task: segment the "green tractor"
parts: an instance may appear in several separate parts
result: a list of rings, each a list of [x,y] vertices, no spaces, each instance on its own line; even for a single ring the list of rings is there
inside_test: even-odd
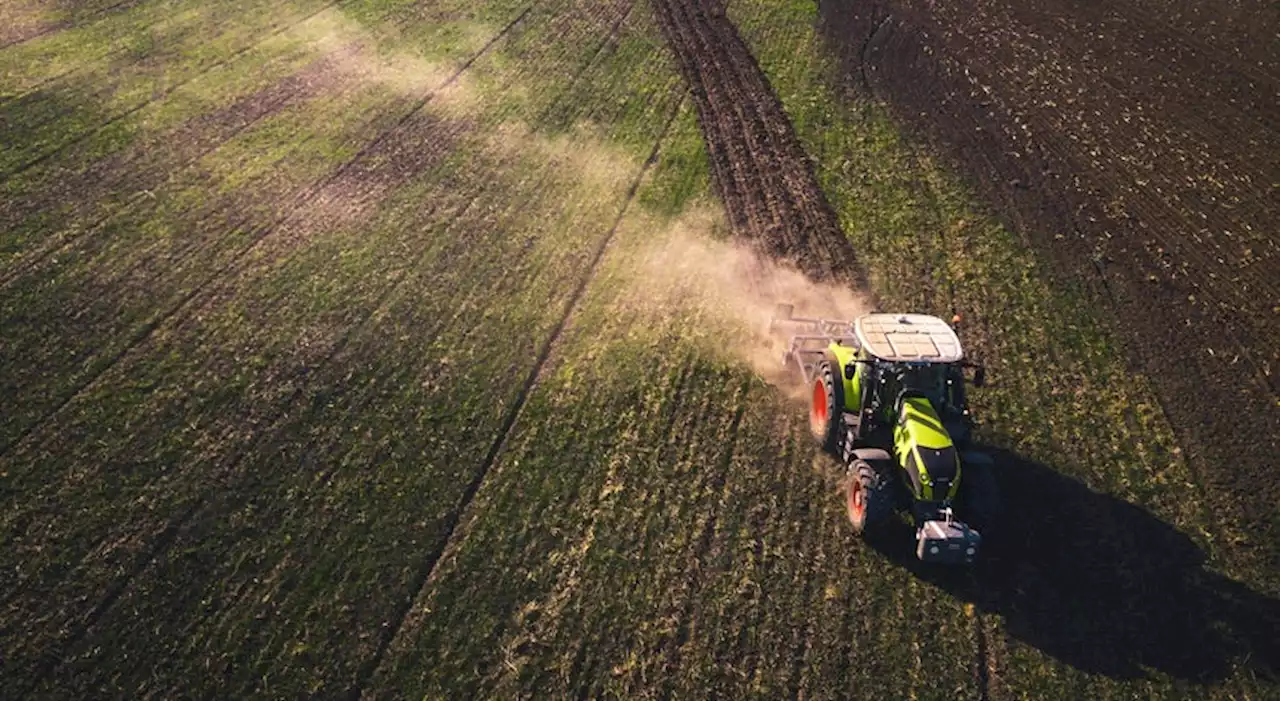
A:
[[[790,333],[783,362],[800,377],[810,403],[810,430],[823,449],[842,461],[848,476],[844,492],[849,519],[856,533],[871,537],[894,521],[897,510],[908,510],[915,526],[916,554],[924,562],[971,563],[980,549],[982,537],[975,526],[991,524],[997,504],[989,457],[970,448],[971,423],[965,396],[965,370],[973,370],[973,386],[983,386],[984,367],[965,361],[959,339],[950,325],[936,317],[918,314],[869,314],[852,321],[794,317],[792,305],[779,306],[769,330]]]

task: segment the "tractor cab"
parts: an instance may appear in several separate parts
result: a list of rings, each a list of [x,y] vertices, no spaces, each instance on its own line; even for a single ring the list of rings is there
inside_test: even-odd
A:
[[[945,431],[961,442],[967,441],[969,431],[964,391],[963,352],[958,336],[950,326],[936,317],[918,314],[871,314],[858,319],[854,325],[863,361],[870,366],[866,379],[871,380],[863,394],[863,406],[859,407],[859,425],[854,428],[859,438],[868,436],[880,427],[890,427],[899,423],[904,397],[921,397],[927,400]]]

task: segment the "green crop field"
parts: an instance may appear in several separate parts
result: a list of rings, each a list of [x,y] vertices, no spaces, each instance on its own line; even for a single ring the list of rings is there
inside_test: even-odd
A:
[[[1126,355],[1122,329],[1099,310],[1099,289],[1052,275],[1033,249],[874,100],[845,93],[811,1],[734,0],[726,11],[789,120],[819,185],[871,282],[869,291],[804,280],[761,259],[736,228],[703,135],[708,119],[663,26],[667,3],[635,0],[241,0],[13,1],[0,17],[0,317],[0,670],[6,698],[1268,698],[1280,692],[1274,660],[1280,569],[1249,548],[1248,523],[1214,507],[1222,498],[1194,468],[1149,379]],[[759,346],[761,311],[788,293],[833,300],[848,314],[868,304],[961,318],[960,335],[992,380],[972,395],[979,440],[998,456],[1009,529],[978,567],[940,572],[860,543],[845,520],[838,465],[816,452],[803,410]],[[748,268],[791,281],[782,291],[754,288]]]

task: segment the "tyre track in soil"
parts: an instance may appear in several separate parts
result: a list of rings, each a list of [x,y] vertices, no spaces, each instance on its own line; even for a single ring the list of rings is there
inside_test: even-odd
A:
[[[69,634],[57,649],[70,649],[80,642],[92,627],[108,613],[136,577],[172,546],[187,525],[214,500],[209,494],[219,494],[233,485],[220,482],[231,480],[223,468],[198,477],[205,488],[194,489],[195,499],[175,516],[169,518],[161,530],[149,536],[150,544],[142,548],[130,564],[124,566],[122,575],[105,588],[101,599],[82,617],[67,626]],[[419,153],[394,152],[389,162],[381,164],[388,173],[396,175],[422,171],[445,156],[464,125],[446,125],[434,131],[434,149]],[[336,338],[328,351],[314,363],[317,369],[328,365],[346,346],[349,340],[364,328],[366,323],[407,276],[403,274],[377,297],[366,314]],[[38,670],[31,678],[36,682],[51,673],[63,656],[56,651],[41,658]],[[234,466],[256,443],[249,441],[239,445],[218,464]],[[22,597],[33,582],[29,579],[7,594],[4,600],[6,606]],[[468,210],[475,199],[473,195],[444,221],[447,228]],[[305,388],[305,384],[298,384],[284,404],[289,407]],[[363,187],[376,189],[379,183],[374,182]],[[199,306],[208,306],[213,303],[207,300]]]
[[[236,104],[227,109],[193,119],[173,134],[157,137],[155,141],[182,140],[189,130],[197,134],[208,122],[216,128],[223,122],[246,118],[237,114],[241,110],[249,111],[248,119],[261,119],[322,92],[324,86],[313,81],[333,80],[340,83],[347,80],[341,69],[328,64],[336,63],[341,64],[345,56],[358,54],[368,49],[358,42],[329,51],[297,75],[289,77],[276,86],[243,98]],[[86,188],[100,184],[94,179],[113,169],[121,169],[148,151],[148,144],[131,149],[139,153],[131,153],[119,159],[111,159],[102,167],[95,166],[77,176]],[[162,165],[165,171],[183,167],[216,150],[220,144],[248,127],[251,123],[243,123],[208,148],[183,159],[175,166]],[[71,240],[90,233],[118,212],[111,212],[83,227],[76,227],[76,233]],[[421,0],[413,5],[394,8],[369,21],[372,25],[383,21],[392,15],[405,13],[421,5]],[[0,273],[0,292],[25,272],[25,268],[11,273]],[[65,250],[65,246],[53,251],[39,251],[29,267],[34,267],[51,254]],[[35,210],[57,198],[59,193],[54,193],[44,200],[26,205],[25,210]],[[158,181],[152,180],[129,184],[129,188],[144,189]],[[66,190],[74,189],[75,185],[65,185]],[[0,204],[0,212],[9,217]],[[164,173],[157,172],[157,178]]]
[[[754,612],[750,619],[739,622],[734,645],[745,653],[744,679],[754,683],[761,672],[763,651],[749,647],[750,637],[753,631],[763,630],[769,618],[770,610],[761,583],[772,580],[778,559],[773,557],[766,558],[766,543],[770,540],[771,530],[775,523],[770,521],[768,511],[759,505],[765,503],[763,496],[747,515],[747,521],[750,525],[749,532],[755,535],[751,559],[755,576],[752,581],[759,588],[753,603]],[[801,470],[795,469],[795,452],[789,449],[785,454],[785,462],[782,452],[766,463],[787,465],[787,475],[782,494],[787,495],[795,494],[801,480]],[[789,432],[794,432],[794,427],[788,419],[785,429]]]
[[[1273,103],[1276,95],[1272,72],[1259,73],[1243,54],[1265,48],[1243,45],[1234,70],[1211,74],[1195,51],[1179,52],[1163,22],[1148,33],[1136,14],[1055,3],[1034,13],[1013,8],[967,15],[958,10],[903,0],[853,9],[826,2],[821,10],[827,36],[845,51],[846,72],[869,74],[874,94],[892,105],[897,116],[925,135],[1023,237],[1057,278],[1087,279],[1132,363],[1150,380],[1160,408],[1205,495],[1205,508],[1214,530],[1234,529],[1224,555],[1259,574],[1278,558],[1277,482],[1271,476],[1280,411],[1275,371],[1280,361],[1271,340],[1280,324],[1275,313],[1277,250],[1264,236],[1276,199],[1262,191],[1270,180],[1265,151],[1242,158],[1241,142],[1270,143],[1275,135],[1274,110],[1243,110],[1240,105]],[[1197,81],[1224,97],[1207,117],[1198,91],[1185,107],[1175,98]],[[1217,117],[1254,126],[1218,144],[1208,126]],[[1014,67],[1038,55],[1047,74],[1033,81]],[[850,38],[873,35],[870,52],[849,52]],[[1168,56],[1157,74],[1133,56]],[[1223,180],[1212,187],[1194,180],[1201,167]],[[1248,81],[1270,76],[1273,81],[1246,89]],[[1093,43],[1108,41],[1126,46],[1089,49]],[[1092,61],[1063,60],[1088,51]],[[1225,162],[1232,179],[1220,175]]]
[[[811,526],[812,475],[805,460],[797,461],[798,452],[782,446],[795,428],[789,421],[772,431],[760,425],[763,416],[754,411],[746,416],[748,435],[773,437],[761,444],[746,446],[751,452],[743,464],[729,467],[733,472],[731,488],[714,501],[717,510],[712,519],[730,516],[713,551],[724,559],[714,567],[707,567],[708,555],[700,551],[688,576],[689,600],[679,614],[682,632],[699,625],[699,606],[704,605],[706,570],[714,574],[731,571],[754,588],[747,615],[731,613],[736,604],[730,603],[712,613],[716,631],[702,633],[710,642],[708,656],[687,660],[679,652],[671,658],[669,675],[684,682],[683,688],[664,688],[661,698],[678,697],[706,686],[709,681],[684,673],[676,665],[706,665],[728,661],[732,676],[723,673],[712,681],[717,694],[731,696],[746,685],[772,689],[777,697],[795,698],[800,691],[804,673],[801,668],[813,637],[810,601],[817,577],[810,576],[805,563],[822,562],[822,529]],[[747,545],[738,535],[744,533],[751,552],[749,574],[734,562]],[[741,591],[710,593],[714,601],[744,603]],[[789,557],[780,557],[768,551],[767,543],[787,543]],[[774,471],[783,465],[781,483],[774,478],[760,478],[761,470]],[[733,504],[750,504],[746,511],[718,513]],[[732,435],[737,436],[740,425],[734,424]],[[776,637],[766,637],[767,632],[777,632]]]
[[[39,100],[41,92],[82,73],[102,69],[114,59],[127,53],[126,48],[117,50],[109,50],[98,56],[67,69],[60,73],[47,76],[37,82],[22,87],[18,93],[0,97],[0,108],[4,108],[14,102],[35,102]],[[379,16],[364,23],[379,22],[394,14],[418,7],[424,0],[408,6],[391,8]],[[62,112],[32,126],[32,128],[37,128],[57,119],[67,113]],[[254,40],[250,50],[257,47],[270,38]],[[149,54],[133,58],[135,62],[144,61],[150,58]],[[338,6],[352,0],[334,0],[333,6]]]
[[[804,580],[795,587],[799,592],[796,602],[789,613],[795,618],[801,619],[803,623],[792,626],[791,656],[788,681],[790,700],[795,701],[805,697],[805,686],[811,666],[807,664],[810,652],[814,644],[814,631],[815,623],[813,613],[821,608],[814,603],[816,578],[800,568],[799,576]],[[801,529],[795,541],[800,543],[799,551],[808,555],[800,561],[818,563],[822,567],[827,561],[825,547],[832,539],[822,537],[823,529],[812,525],[815,511],[807,493],[800,490],[801,497],[799,506],[794,508]]]
[[[734,233],[769,256],[789,262],[814,279],[848,284],[870,296],[865,273],[816,179],[807,158],[778,99],[718,0],[652,0],[659,25],[692,91],[715,185],[725,207]]]
[[[470,304],[469,299],[465,299],[448,319],[439,323],[428,329],[424,337],[427,344],[454,326],[466,312]],[[532,200],[542,188],[543,184],[549,176],[549,171],[542,175],[536,183],[530,187],[522,203]],[[441,254],[443,259],[448,259],[455,255],[460,255],[461,251],[471,244],[471,237],[464,237],[450,245],[450,249],[458,251],[457,254]],[[577,71],[573,79],[577,80],[606,53],[596,50],[581,70]],[[380,305],[360,321],[360,325],[364,325],[382,307]],[[412,277],[413,273],[420,265],[410,266],[410,271],[405,274],[405,278]],[[610,37],[615,36],[621,19],[611,28]],[[468,199],[466,207],[469,208],[479,195],[477,194]],[[461,217],[464,212],[460,211],[445,226],[452,226],[452,221]],[[590,121],[595,114],[594,109],[585,115],[584,119]],[[556,106],[551,105],[544,112],[543,117]],[[352,413],[359,414],[364,405],[355,409]],[[518,211],[523,208],[523,204],[515,206],[514,210]],[[500,163],[510,162],[511,154]],[[328,358],[329,362],[339,353],[334,353]],[[494,172],[502,171],[502,166],[498,165]],[[401,280],[396,286],[404,284],[408,280]],[[281,418],[278,414],[272,421]],[[630,13],[630,6],[626,12]]]
[[[449,87],[458,77],[458,75],[455,75],[440,85],[440,87],[433,88],[433,93],[442,91]],[[133,271],[145,266],[151,261],[143,260],[135,262],[128,270],[127,274],[132,274]],[[201,244],[198,246],[189,248],[189,251],[185,251],[174,257],[182,257],[190,251],[204,251],[205,247]],[[246,225],[248,220],[246,219],[235,225],[233,225],[233,229]],[[390,132],[396,132],[397,129],[401,129],[402,125],[400,124],[395,124],[390,130]],[[406,127],[401,130],[406,133],[411,132],[412,129]],[[516,80],[512,78],[506,83],[506,87],[511,86],[511,82]],[[539,0],[530,6],[530,10],[534,6],[539,5],[541,0]],[[330,187],[333,183],[324,185],[324,187]],[[335,185],[334,189],[338,189],[340,192],[340,188]],[[410,118],[412,118],[412,113],[410,113]],[[370,156],[375,154],[366,154]],[[428,101],[431,99],[428,96]],[[498,36],[494,38],[497,40]],[[382,138],[380,136],[375,138]]]
[[[64,151],[106,128],[141,111],[150,105],[166,98],[212,71],[225,67],[262,45],[325,12],[353,0],[334,0],[317,9],[258,36],[228,55],[213,62],[184,79],[152,93],[150,97],[113,115],[39,155],[11,168],[6,172],[0,173],[0,185],[53,158]]]
[[[601,493],[612,483],[623,489],[634,484],[634,472],[618,470],[626,461],[624,456],[636,456],[626,448],[647,443],[625,430],[620,442],[609,445],[606,451],[608,466],[603,472],[581,471],[560,502],[567,506],[560,514],[568,522],[580,521],[582,526],[560,542],[567,544],[558,551],[572,554],[557,567],[559,571],[554,583],[539,592],[536,597],[538,616],[531,624],[507,627],[501,631],[502,643],[495,648],[520,655],[524,646],[535,646],[542,651],[572,648],[574,663],[567,677],[562,666],[549,665],[521,680],[520,666],[507,664],[486,690],[496,698],[508,694],[522,698],[549,697],[570,694],[588,649],[599,650],[597,641],[588,641],[596,629],[585,616],[576,617],[564,615],[571,602],[582,595],[583,580],[592,579],[590,554],[601,540],[610,536],[618,514],[615,501]],[[650,386],[656,391],[656,400],[643,395],[614,417],[617,426],[648,427],[654,417],[661,417],[668,400],[678,401],[682,379],[676,380],[674,397],[666,393],[674,388],[664,376],[664,362],[675,348],[677,336],[664,333],[646,367],[637,368],[640,377],[663,377],[664,381]],[[600,414],[599,402],[578,402],[567,420],[569,425],[580,425],[584,418],[589,423]],[[508,503],[501,494],[486,503],[486,510],[504,512]],[[531,566],[530,561],[546,558],[545,553],[526,553],[519,567]],[[682,378],[687,365],[678,362]],[[658,432],[651,435],[666,438],[671,434]],[[558,677],[561,684],[557,689],[552,677]],[[651,503],[648,493],[641,503]],[[557,363],[562,359],[554,357],[548,362]]]
[[[39,97],[38,93],[49,88],[55,84],[82,73],[103,68],[114,59],[120,56],[129,55],[129,48],[119,47],[106,50],[96,56],[71,67],[59,73],[47,76],[34,83],[26,84],[16,93],[0,97],[0,108],[15,102],[31,102]],[[93,20],[75,23],[74,25],[61,27],[57,31],[81,29],[93,24],[98,18]],[[127,7],[119,7],[117,11],[123,12],[145,4],[148,0],[128,0]],[[168,16],[177,15],[183,7],[171,7]],[[135,61],[146,60],[149,55],[133,55]],[[158,22],[147,26],[148,30],[153,28]],[[45,124],[48,120],[35,125]],[[1,51],[9,47],[0,47]]]
[[[586,74],[615,51],[618,45],[623,26],[631,16],[636,4],[639,0],[628,0],[623,11],[610,25],[608,31],[592,52],[590,58],[571,76],[563,94],[568,95],[572,92]],[[550,117],[552,112],[558,105],[558,100],[549,104],[530,122],[535,125],[545,124]],[[586,119],[590,121],[590,114]]]
[[[792,261],[814,280],[844,282],[869,295],[869,285],[852,249],[815,178],[786,115],[762,72],[719,3],[705,0],[653,0],[659,23],[692,89],[715,183],[735,234],[756,244],[770,257]],[[793,699],[802,692],[804,658],[811,643],[812,627],[806,624],[791,637],[786,684]],[[675,673],[700,579],[695,577],[680,618],[682,625],[665,654],[665,668]],[[797,595],[799,606],[804,607],[813,594],[809,581]],[[706,530],[697,556],[699,563],[710,544]],[[768,617],[770,606],[760,602],[757,623]],[[751,656],[748,675],[755,676],[760,656]],[[777,615],[789,616],[794,612],[784,605]],[[667,685],[661,695],[670,695],[675,689]]]
[[[270,437],[282,430],[282,424],[300,404],[305,386],[294,391],[292,398],[283,404],[283,408],[265,417],[263,422],[253,421],[253,423],[264,423],[269,428],[257,434],[257,439],[252,441],[252,445],[246,445],[234,455],[223,461],[224,465],[236,463],[241,455],[251,454],[257,445],[270,443]],[[187,523],[198,523],[213,507],[203,501],[180,518],[179,531],[185,530]],[[456,313],[449,319],[441,322],[425,332],[428,338],[433,338],[456,324],[465,312],[465,307],[460,307]],[[332,362],[334,358],[340,356],[349,339],[344,337],[339,343],[320,364],[313,367],[310,362],[307,367],[312,367],[317,372]],[[376,305],[356,326],[365,326],[372,316],[383,308],[383,303],[397,290],[393,289],[386,292]],[[453,242],[449,248],[454,249],[455,253],[441,253],[444,260],[461,254],[461,249],[466,248],[470,242],[470,238],[464,237]],[[532,187],[524,202],[518,202],[511,207],[511,211],[521,211],[526,203],[540,191],[541,185],[547,178],[543,177]],[[173,538],[148,555],[147,559],[153,560],[157,558],[174,545]],[[238,494],[251,494],[256,488],[252,485],[233,485]],[[353,412],[357,413],[370,402],[376,398],[376,394],[372,393],[361,402],[361,406],[356,407]],[[413,276],[412,272],[406,272],[396,285],[397,289],[405,283]],[[336,468],[327,468],[321,471],[317,480],[324,480],[324,475],[330,475]],[[229,485],[220,485],[210,484],[211,489],[224,489]],[[463,208],[470,206],[476,197],[472,197]],[[127,586],[127,581],[118,587],[121,592]],[[454,219],[462,214],[461,211],[454,215]],[[594,58],[600,58],[597,51]],[[418,265],[414,265],[411,269],[417,269]],[[352,336],[359,335],[357,330]],[[166,533],[170,532],[166,526]],[[202,512],[197,514],[196,509]],[[142,563],[144,568],[147,563]]]
[[[415,604],[435,575],[438,565],[461,545],[462,539],[457,538],[459,525],[466,519],[470,506],[492,468],[497,462],[512,435],[530,395],[534,391],[552,353],[556,347],[628,211],[633,203],[645,176],[657,161],[662,144],[679,114],[685,98],[681,96],[670,111],[652,149],[628,189],[621,207],[611,227],[594,250],[584,275],[566,303],[559,320],[539,352],[534,363],[506,414],[495,438],[471,481],[464,491],[457,506],[450,514],[444,527],[445,537],[441,548],[426,558],[411,587],[411,594],[393,617],[394,624],[385,627],[374,656],[361,670],[347,698],[357,700],[365,697],[366,687],[373,679],[385,656],[409,618]]]
[[[187,528],[219,513],[233,512],[236,504],[245,504],[258,489],[280,479],[279,473],[246,475],[236,469],[244,459],[280,433],[289,417],[302,408],[308,385],[301,382],[290,394],[262,416],[249,420],[252,425],[262,425],[250,440],[243,442],[219,461],[219,468],[209,475],[201,475],[202,486],[193,490],[200,495],[176,516],[171,518],[151,545],[136,559],[123,576],[108,587],[106,596],[83,620],[73,627],[73,635],[60,647],[69,651],[84,641],[96,625],[143,574],[185,537],[192,537]],[[423,249],[412,264],[384,289],[364,313],[338,337],[322,357],[315,362],[306,364],[309,373],[318,374],[333,366],[351,344],[364,336],[371,322],[412,278],[430,251],[429,247]],[[444,234],[449,235],[482,195],[480,190],[472,192],[441,224]],[[434,337],[457,322],[462,315],[460,311],[426,331],[427,336]],[[49,660],[49,665],[36,678],[55,672],[65,656],[54,655]],[[470,237],[460,236],[449,247],[456,251],[471,242]],[[513,206],[513,212],[540,190],[543,179],[531,188],[529,197]],[[331,467],[317,472],[316,480],[324,480],[337,468]],[[354,411],[360,411],[376,398],[372,393]]]
[[[676,428],[668,432],[656,463],[662,470],[656,479],[656,487],[646,490],[646,505],[652,504],[661,516],[660,525],[652,529],[640,526],[642,535],[640,562],[658,562],[634,588],[658,591],[648,604],[662,613],[652,617],[663,623],[649,632],[649,636],[635,636],[619,649],[651,649],[662,661],[657,669],[665,681],[659,688],[659,695],[668,693],[675,680],[670,674],[680,656],[681,629],[688,630],[688,613],[694,605],[691,599],[694,587],[701,579],[697,572],[711,543],[703,538],[706,523],[698,524],[698,515],[722,492],[712,487],[722,479],[722,470],[696,469],[705,451],[715,451],[714,445],[729,432],[722,430],[727,423],[717,408],[742,403],[724,401],[721,396],[729,394],[729,381],[724,375],[709,371],[695,360],[685,360],[686,376],[680,405],[674,408],[670,423]],[[630,692],[647,680],[643,670],[637,680],[633,671],[626,688]],[[593,670],[604,662],[600,656],[590,663]],[[681,540],[681,534],[691,534],[686,543]],[[720,467],[722,456],[717,454],[716,466]],[[740,400],[743,395],[740,390],[735,396]]]
[[[265,239],[281,228],[290,218],[310,204],[357,165],[376,153],[394,134],[403,129],[435,95],[453,85],[474,63],[524,19],[542,0],[534,0],[444,81],[416,100],[411,108],[390,127],[382,132],[319,181],[306,188],[270,223],[257,229],[241,247],[231,256],[229,261],[197,284],[168,308],[150,320],[128,338],[125,344],[79,382],[50,409],[0,450],[0,458],[5,456],[41,426],[55,416],[106,372],[146,340],[159,328],[200,297],[210,285],[221,277],[237,269],[248,255]],[[230,229],[234,230],[250,222],[246,219],[232,223]]]
[[[675,586],[680,601],[673,617],[677,623],[674,630],[663,646],[661,668],[666,677],[657,694],[658,699],[669,699],[676,695],[685,646],[690,642],[702,595],[708,585],[708,571],[713,569],[717,530],[723,505],[727,502],[729,478],[735,458],[739,453],[739,429],[747,410],[747,398],[750,392],[750,382],[743,382],[728,405],[737,407],[725,429],[726,443],[723,454],[718,457],[715,471],[710,473],[693,493],[705,495],[700,499],[694,496],[691,509],[696,524],[699,512],[707,512],[706,520],[699,526],[693,547],[689,551],[684,580]]]
[[[783,600],[785,593],[774,599],[767,587],[774,581],[773,558],[765,558],[765,543],[774,541],[775,530],[790,522],[791,503],[773,501],[775,494],[796,495],[803,493],[805,473],[788,465],[792,454],[784,449],[789,423],[780,430],[760,430],[759,396],[749,403],[743,398],[745,430],[741,422],[732,428],[735,445],[741,430],[753,441],[741,446],[731,446],[729,484],[716,502],[718,539],[712,570],[714,588],[699,587],[700,607],[710,605],[710,614],[702,613],[702,624],[696,608],[690,626],[703,628],[704,647],[692,651],[698,654],[687,662],[685,691],[705,689],[708,695],[730,697],[754,681],[762,651],[750,644],[750,635],[764,627],[769,602]],[[705,567],[700,565],[695,575],[706,580]],[[712,668],[718,673],[708,677],[697,676]],[[776,470],[783,465],[782,477],[780,482]]]
[[[618,47],[619,38],[638,1],[630,0],[615,6],[621,8],[616,19],[608,24],[608,30],[593,50],[590,57],[573,76],[569,85],[564,88],[556,102],[543,109],[531,124],[548,124],[553,129],[575,122],[593,122],[599,113],[599,104],[583,116],[570,109],[567,114],[558,116],[553,113],[574,98],[580,80]],[[544,614],[538,617],[539,625],[534,625],[534,632],[523,631],[513,634],[505,627],[497,634],[504,642],[497,646],[503,650],[520,649],[522,641],[537,640],[543,647],[552,639],[560,636],[564,621],[560,616]],[[584,620],[576,620],[574,626],[578,634],[567,636],[575,645],[570,679],[578,679],[590,645],[585,641],[592,635]],[[585,487],[593,478],[588,472],[580,472],[575,482],[567,489],[564,504],[578,504]],[[554,586],[537,600],[550,606],[540,606],[538,610],[545,612],[554,609],[557,601],[563,606],[567,589],[556,590]],[[545,670],[540,674],[519,684],[519,695],[536,694],[541,685],[546,683],[551,670]],[[456,539],[459,548],[463,548],[477,516],[458,522]],[[682,364],[682,371],[676,384],[675,401],[679,405],[689,368]],[[594,530],[599,523],[594,515],[584,521],[585,525],[577,537]],[[496,682],[489,682],[500,689],[511,685],[511,680],[500,676]],[[680,97],[671,112],[677,118],[682,110],[684,97]],[[645,376],[650,376],[659,371],[661,363],[655,359]],[[547,360],[548,369],[543,372],[551,372],[550,367],[559,362],[554,350]],[[670,130],[673,122],[669,119],[664,121],[663,134]],[[447,575],[442,571],[431,575],[434,582]],[[484,507],[477,505],[471,508],[478,513],[481,508],[499,508],[491,504]],[[675,413],[666,420],[669,429],[676,417]],[[439,562],[450,562],[454,558],[441,555]],[[675,341],[674,337],[665,337],[664,347]],[[512,425],[511,435],[518,435],[518,426]],[[624,212],[614,230],[626,219]],[[609,124],[613,117],[607,116],[602,120]],[[424,586],[423,592],[428,597],[430,589]],[[536,387],[529,390],[530,397]],[[668,435],[669,431],[656,434]],[[412,622],[401,625],[413,626]]]
[[[254,486],[234,483],[218,484],[234,478],[218,469],[217,474],[206,479],[207,489],[196,490],[202,495],[175,517],[171,518],[151,544],[141,552],[124,576],[107,588],[105,597],[83,618],[71,625],[72,636],[57,646],[64,651],[77,646],[129,588],[135,579],[179,540],[189,524],[199,522],[199,517],[227,499],[222,497],[214,499],[203,496],[206,492],[215,491],[220,494],[233,487],[239,495],[253,492]],[[255,433],[257,437],[240,445],[231,454],[219,460],[220,465],[232,466],[281,429],[281,423],[297,406],[307,385],[299,385],[278,409],[249,422],[268,427]],[[339,337],[325,356],[317,362],[307,364],[311,371],[319,372],[341,354],[348,343],[358,336],[377,312],[413,275],[419,264],[410,265],[379,297],[366,314]],[[44,657],[38,678],[56,670],[61,655],[54,653]],[[473,193],[443,226],[447,228],[465,214],[480,193]],[[630,12],[634,3],[630,3],[618,21],[614,22],[601,46],[616,35],[618,27]],[[427,335],[435,335],[458,320],[463,313],[460,309],[451,319],[441,322]],[[595,49],[578,76],[609,52]],[[469,239],[464,237],[450,245],[454,248],[465,246]],[[541,188],[536,184],[529,193],[530,198]],[[402,173],[401,167],[391,167],[397,173]],[[419,261],[429,252],[425,248]]]

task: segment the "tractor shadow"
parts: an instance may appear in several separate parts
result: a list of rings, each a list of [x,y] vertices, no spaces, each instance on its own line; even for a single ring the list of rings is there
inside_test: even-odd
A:
[[[1252,591],[1247,586],[1206,569],[1204,553],[1186,536],[1138,506],[1092,490],[1080,482],[1050,468],[1002,450],[983,447],[993,458],[1003,506],[1000,520],[984,534],[984,555],[972,569],[928,566],[915,559],[911,534],[905,525],[872,545],[895,563],[983,611],[1001,616],[1010,635],[1077,669],[1114,678],[1143,678],[1148,668],[1188,681],[1209,682],[1226,678],[1237,659],[1261,678],[1280,678],[1280,646],[1274,645],[1280,626],[1280,601]]]

